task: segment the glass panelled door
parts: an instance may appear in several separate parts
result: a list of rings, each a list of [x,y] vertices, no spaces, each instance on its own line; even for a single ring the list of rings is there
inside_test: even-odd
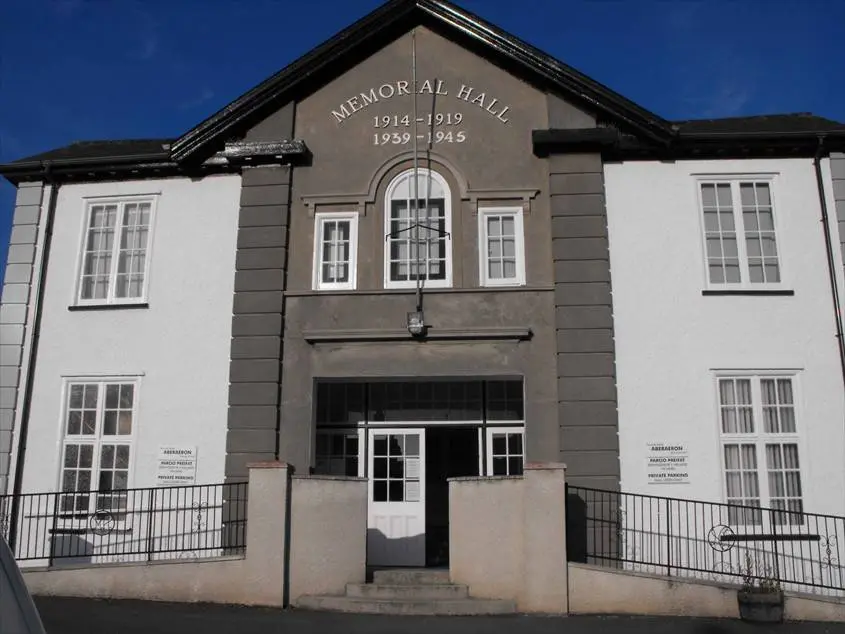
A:
[[[368,564],[378,566],[424,566],[426,561],[425,522],[425,430],[421,428],[411,429],[369,429],[368,456],[368,483],[369,507],[368,530]]]

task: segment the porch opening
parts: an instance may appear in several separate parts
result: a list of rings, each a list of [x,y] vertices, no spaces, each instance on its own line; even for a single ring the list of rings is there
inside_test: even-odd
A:
[[[448,566],[449,506],[448,478],[487,475],[521,475],[524,461],[524,387],[522,378],[487,379],[388,379],[373,381],[330,380],[316,382],[314,405],[315,416],[314,473],[368,478],[368,564],[372,566]]]

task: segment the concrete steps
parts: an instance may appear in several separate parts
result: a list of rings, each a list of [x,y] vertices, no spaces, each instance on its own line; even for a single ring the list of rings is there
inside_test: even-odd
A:
[[[385,600],[411,600],[415,599],[436,600],[464,599],[469,597],[467,586],[454,584],[393,585],[371,584],[349,584],[346,588],[346,596],[352,598],[361,598]]]
[[[515,614],[514,602],[498,600],[471,598],[468,586],[450,583],[449,570],[424,569],[378,570],[373,573],[373,583],[355,583],[347,585],[345,596],[311,596],[299,597],[296,608],[324,611],[355,613],[406,615],[450,615],[454,616]]]

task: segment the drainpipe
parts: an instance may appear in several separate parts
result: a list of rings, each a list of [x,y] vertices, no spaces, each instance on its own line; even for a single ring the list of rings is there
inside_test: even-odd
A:
[[[9,538],[8,543],[14,554],[17,537],[23,474],[27,444],[28,429],[38,345],[39,341],[43,302],[55,211],[59,186],[52,173],[50,161],[43,163],[44,179],[45,184],[49,183],[51,188],[49,201],[44,224],[44,236],[42,254],[32,327],[32,339],[30,347],[23,400],[21,406],[21,415],[12,496],[12,505],[10,517]]]
[[[821,210],[821,220],[824,231],[828,267],[834,310],[836,333],[843,379],[845,385],[845,340],[843,336],[843,328],[841,308],[838,285],[836,279],[836,268],[826,200],[822,170],[820,161],[824,152],[825,135],[819,135],[817,149],[814,159],[814,164]]]

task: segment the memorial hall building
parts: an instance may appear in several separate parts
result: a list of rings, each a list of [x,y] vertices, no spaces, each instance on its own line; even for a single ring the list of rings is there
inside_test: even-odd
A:
[[[519,476],[530,462],[564,462],[569,485],[845,516],[845,345],[842,320],[845,229],[845,124],[806,113],[671,122],[446,0],[391,0],[188,130],[164,139],[83,141],[0,166],[18,193],[0,308],[0,494],[59,491],[73,495],[79,511],[96,500],[85,491],[245,481],[250,463],[281,461],[300,474],[355,476],[368,480],[368,563],[373,566],[438,566],[448,561],[450,477]]]

